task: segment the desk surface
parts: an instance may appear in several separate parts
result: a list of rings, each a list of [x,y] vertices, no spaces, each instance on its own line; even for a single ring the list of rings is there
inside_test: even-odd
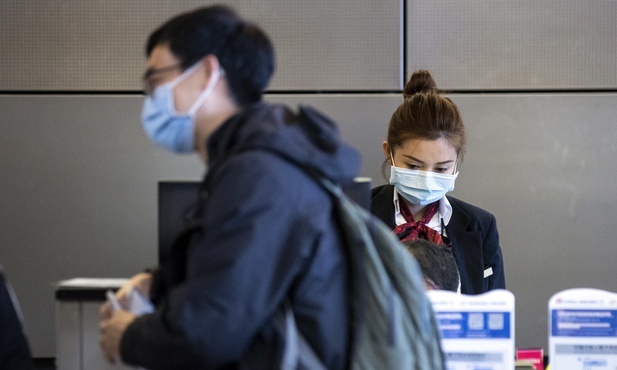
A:
[[[128,281],[128,279],[104,278],[73,278],[75,279],[64,280],[57,283],[56,286],[55,296],[56,300],[67,301],[103,301],[106,299],[105,294],[107,290],[111,290],[115,291]]]

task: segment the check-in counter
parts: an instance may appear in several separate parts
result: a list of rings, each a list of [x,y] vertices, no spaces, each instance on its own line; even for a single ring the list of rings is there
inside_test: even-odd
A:
[[[135,368],[119,364],[112,366],[104,358],[99,345],[99,308],[105,300],[105,292],[110,289],[116,291],[127,279],[104,279],[76,278],[68,280],[60,281],[56,286],[55,294],[56,306],[56,369],[71,370],[102,370],[109,369],[118,370]]]

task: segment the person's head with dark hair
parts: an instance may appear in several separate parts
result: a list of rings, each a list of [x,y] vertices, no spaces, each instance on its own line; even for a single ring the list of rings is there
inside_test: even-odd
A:
[[[455,258],[452,253],[446,246],[435,244],[424,239],[417,239],[404,242],[404,244],[418,262],[424,278],[426,290],[441,290],[458,291],[460,283],[459,273]]]
[[[208,163],[207,142],[212,134],[228,119],[260,101],[275,69],[274,49],[267,35],[256,25],[240,17],[229,7],[217,5],[197,9],[171,18],[151,34],[146,44],[147,66],[143,79],[146,97],[142,113],[142,123],[146,132],[152,141],[176,153],[200,152],[203,162]]]
[[[221,5],[198,8],[190,12],[181,14],[171,19],[156,30],[150,36],[146,45],[146,54],[149,58],[155,48],[163,45],[167,46],[173,55],[178,59],[181,71],[187,69],[209,54],[217,58],[221,68],[225,71],[225,77],[230,87],[230,91],[237,104],[243,106],[260,100],[261,96],[268,84],[275,68],[274,48],[266,34],[256,25],[239,17],[232,9]]]
[[[404,100],[391,116],[387,134],[387,140],[382,144],[386,157],[383,168],[394,159],[397,163],[402,161],[395,156],[397,150],[403,147],[412,140],[436,141],[443,139],[453,150],[456,155],[456,163],[461,164],[464,155],[466,143],[466,137],[465,128],[458,108],[450,99],[444,96],[442,91],[438,88],[431,74],[425,70],[419,70],[414,72],[405,86],[403,94]]]

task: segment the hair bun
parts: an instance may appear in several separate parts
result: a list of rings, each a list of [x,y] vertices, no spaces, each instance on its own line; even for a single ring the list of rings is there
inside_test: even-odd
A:
[[[414,72],[405,86],[403,93],[404,98],[408,98],[418,93],[440,92],[433,78],[430,73],[426,70],[419,70]]]

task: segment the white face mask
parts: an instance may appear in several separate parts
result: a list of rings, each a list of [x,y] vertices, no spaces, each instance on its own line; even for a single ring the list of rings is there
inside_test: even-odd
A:
[[[396,167],[391,165],[390,185],[393,185],[398,193],[411,203],[417,205],[427,205],[443,198],[446,194],[454,189],[455,181],[458,175],[458,172],[452,175]],[[393,158],[392,163],[394,164]]]

